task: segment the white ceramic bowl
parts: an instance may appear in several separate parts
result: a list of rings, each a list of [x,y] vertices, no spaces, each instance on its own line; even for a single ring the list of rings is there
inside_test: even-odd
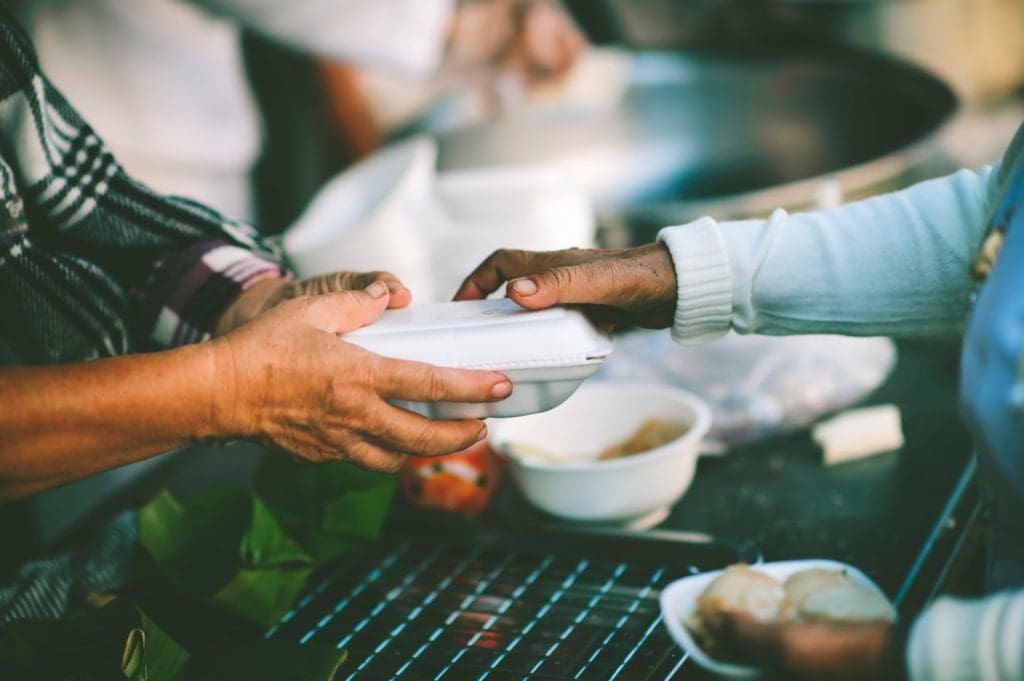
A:
[[[761,670],[755,667],[721,661],[710,656],[695,642],[684,623],[695,609],[697,596],[723,571],[719,570],[686,577],[673,581],[660,592],[660,603],[663,622],[673,638],[699,665],[722,676],[747,679],[756,678],[761,675]],[[809,559],[766,563],[750,567],[783,582],[791,575],[799,571],[816,568],[831,570],[845,570],[852,581],[884,595],[881,589],[869,578],[853,566],[833,560]]]
[[[543,511],[576,521],[649,525],[661,520],[688,488],[693,478],[701,441],[711,425],[710,409],[700,398],[686,391],[663,385],[602,381],[583,384],[564,404],[544,413],[489,423],[490,445],[510,459],[512,474],[526,498]],[[687,424],[689,429],[677,439],[645,452],[605,461],[595,459],[604,448],[630,438],[647,418]]]

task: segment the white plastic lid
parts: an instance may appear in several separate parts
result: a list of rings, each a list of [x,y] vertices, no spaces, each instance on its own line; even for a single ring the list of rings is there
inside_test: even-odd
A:
[[[525,310],[509,299],[419,304],[403,309],[386,311],[371,325],[345,334],[344,339],[378,354],[395,358],[419,361],[447,367],[502,370],[599,364],[612,352],[612,343],[609,337],[599,331],[577,310],[554,308],[538,311]]]

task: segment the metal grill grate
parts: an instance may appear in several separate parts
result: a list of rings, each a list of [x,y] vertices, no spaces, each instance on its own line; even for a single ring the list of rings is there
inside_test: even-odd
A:
[[[525,549],[512,544],[466,546],[409,540],[365,555],[346,565],[343,574],[329,576],[318,583],[266,636],[345,648],[350,653],[339,679],[407,679],[504,681],[511,679],[597,679],[604,680],[670,679],[684,662],[683,655],[661,626],[658,599],[660,589],[675,578],[711,567],[670,559],[671,550],[623,561],[599,551]]]

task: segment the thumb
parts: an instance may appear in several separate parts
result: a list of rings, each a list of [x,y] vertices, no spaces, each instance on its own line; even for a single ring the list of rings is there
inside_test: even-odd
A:
[[[617,276],[613,261],[605,260],[552,268],[539,273],[510,281],[507,289],[509,297],[522,306],[531,309],[540,309],[559,304],[603,304],[616,305],[622,297],[621,291],[622,283]]]
[[[362,291],[339,291],[327,293],[311,298],[307,304],[304,316],[306,322],[326,332],[340,334],[370,324],[386,309],[389,301],[389,292],[386,283],[376,281]]]

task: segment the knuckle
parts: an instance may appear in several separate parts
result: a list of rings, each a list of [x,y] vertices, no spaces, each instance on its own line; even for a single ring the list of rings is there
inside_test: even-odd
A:
[[[316,297],[308,292],[304,286],[300,293],[286,303],[288,305],[295,309],[304,311],[316,306],[317,302]]]
[[[519,249],[505,249],[496,250],[489,261],[496,265],[501,269],[511,265],[521,263],[527,260],[531,254],[527,251]]]
[[[361,289],[366,287],[378,279],[380,273],[376,272],[363,272],[361,273],[347,273],[346,278],[346,289]]]
[[[437,444],[435,434],[433,428],[428,424],[420,427],[411,435],[408,442],[410,450],[416,453],[423,454],[430,454],[437,453]]]
[[[443,375],[436,371],[427,371],[424,379],[427,397],[432,400],[440,400],[444,398],[448,395],[448,384]]]
[[[385,431],[387,423],[387,417],[380,405],[372,405],[362,412],[359,421],[360,428],[368,435],[372,437],[378,437]]]
[[[348,368],[347,382],[364,387],[375,392],[382,382],[384,377],[388,374],[389,368],[388,364],[383,357],[367,350],[360,346],[349,343],[348,348],[354,355],[355,361],[351,362]]]
[[[377,469],[384,473],[394,474],[399,472],[403,467],[407,457],[403,454],[392,452],[387,452],[386,456],[381,459]]]
[[[578,275],[577,268],[573,267],[558,267],[552,268],[545,271],[542,276],[547,279],[559,289],[563,289],[571,287],[575,282]]]

